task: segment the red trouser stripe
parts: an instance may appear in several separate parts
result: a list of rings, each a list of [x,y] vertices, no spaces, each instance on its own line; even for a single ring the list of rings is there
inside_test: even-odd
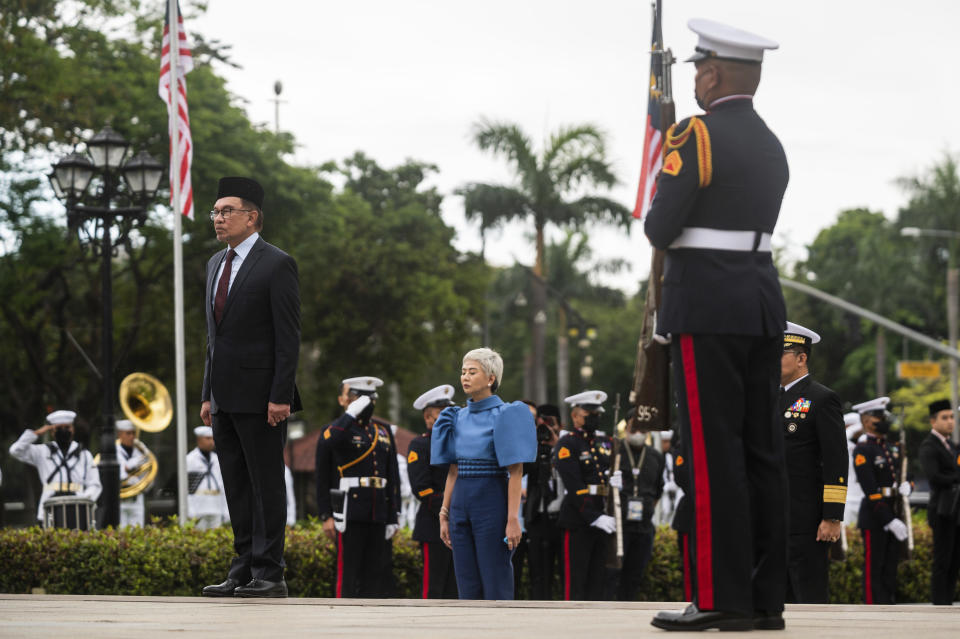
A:
[[[864,530],[865,544],[865,563],[864,567],[865,581],[865,602],[868,606],[873,604],[872,583],[872,559],[871,536],[871,530]]]
[[[344,554],[342,533],[337,533],[337,566],[336,589],[336,598],[342,598],[343,574],[343,554]]]
[[[564,546],[563,550],[564,558],[564,601],[570,601],[571,579],[570,554],[570,530],[564,530]]]
[[[684,585],[684,595],[686,601],[692,601],[691,575],[690,572],[690,561],[689,536],[688,534],[680,533],[682,537],[683,547],[683,563]]]
[[[423,578],[422,599],[428,599],[430,566],[430,554],[429,549],[430,545],[428,542],[424,542],[423,547],[424,562],[423,571]]]
[[[693,339],[690,334],[681,335],[681,350],[692,443],[695,504],[695,528],[698,607],[702,610],[714,610],[714,597],[712,553],[711,497],[708,463],[706,453]]]

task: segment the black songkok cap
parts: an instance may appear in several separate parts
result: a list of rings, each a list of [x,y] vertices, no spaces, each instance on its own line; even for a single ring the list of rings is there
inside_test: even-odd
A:
[[[941,411],[946,410],[951,410],[951,404],[949,400],[945,399],[941,399],[933,402],[929,404],[929,414],[931,418]]]
[[[261,185],[253,179],[242,177],[224,177],[219,180],[218,194],[217,199],[228,197],[237,197],[254,203],[258,208],[262,208],[264,196],[264,191]]]

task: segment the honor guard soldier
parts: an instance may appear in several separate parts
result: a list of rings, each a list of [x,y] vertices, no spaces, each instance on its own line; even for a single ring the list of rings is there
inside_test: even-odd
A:
[[[407,471],[412,492],[420,504],[416,514],[412,538],[421,544],[423,563],[422,599],[457,599],[458,595],[454,571],[452,551],[443,544],[440,535],[439,517],[449,468],[448,464],[431,466],[430,457],[432,427],[441,411],[448,406],[453,406],[454,387],[450,385],[441,385],[424,393],[415,400],[412,408],[422,411],[427,432],[410,442],[407,457]]]
[[[553,598],[554,584],[557,578],[557,568],[561,560],[561,533],[558,522],[563,493],[562,483],[552,461],[553,450],[561,432],[560,411],[556,405],[543,404],[537,407],[537,459],[525,466],[527,487],[523,510],[527,537],[531,598],[535,600],[549,600]]]
[[[147,457],[136,445],[136,434],[134,425],[129,419],[116,420],[115,427],[118,438],[116,445],[116,455],[119,465],[119,478],[122,486],[130,474],[134,473],[147,461]],[[120,500],[120,526],[143,526],[145,519],[144,497],[142,491],[136,495]]]
[[[619,477],[622,483],[620,495],[623,549],[623,556],[616,596],[619,601],[633,601],[642,582],[645,570],[652,556],[655,531],[653,516],[657,502],[663,494],[665,461],[662,453],[644,442],[648,434],[634,428],[619,441],[615,449],[619,455]],[[627,423],[634,425],[640,425],[634,420]]]
[[[799,325],[787,321],[781,361],[781,383],[780,408],[785,441],[790,503],[788,561],[787,601],[793,603],[829,603],[829,544],[840,539],[847,489],[848,454],[845,442],[845,429],[840,399],[835,392],[814,380],[808,371],[812,345],[820,342],[819,334]]]
[[[673,449],[676,454],[674,461],[674,479],[677,485],[679,497],[671,526],[676,531],[678,548],[681,557],[683,572],[684,601],[693,601],[694,584],[695,576],[690,539],[693,528],[693,520],[694,516],[691,492],[691,475],[688,461],[689,453],[685,442],[676,433],[673,439]]]
[[[188,479],[187,514],[189,518],[197,520],[196,527],[201,530],[216,528],[229,521],[229,517],[218,456],[214,450],[215,446],[212,427],[200,426],[193,429],[197,446],[186,455],[186,468]]]
[[[320,513],[332,513],[337,529],[337,558],[336,597],[381,597],[385,591],[383,567],[387,560],[385,540],[390,540],[398,528],[399,496],[399,476],[396,448],[389,426],[375,422],[372,418],[378,389],[384,382],[376,377],[356,377],[343,380],[351,400],[344,414],[325,429],[322,438],[330,453],[322,459],[332,467],[316,469],[319,477],[330,477],[336,473],[337,482],[326,495],[317,494]]]
[[[846,433],[846,440],[848,455],[848,486],[846,502],[844,512],[844,526],[856,525],[858,519],[860,505],[864,496],[856,476],[856,472],[853,464],[854,460],[853,450],[860,438],[864,437],[859,413],[853,411],[844,414],[844,421]]]
[[[604,514],[604,503],[610,485],[602,470],[604,460],[600,460],[594,440],[598,426],[603,403],[607,398],[606,392],[591,390],[568,397],[563,400],[572,407],[570,412],[572,432],[559,439],[554,450],[553,460],[566,491],[560,510],[559,525],[563,531],[564,600],[599,600],[603,597],[607,536],[617,530],[614,517]],[[618,473],[611,480],[622,483]]]
[[[695,603],[682,613],[662,612],[652,624],[666,630],[740,630],[784,628],[782,613],[785,593],[787,532],[785,509],[787,495],[783,440],[776,417],[779,367],[786,313],[770,243],[788,180],[788,166],[782,145],[754,109],[753,97],[759,84],[764,50],[778,48],[777,43],[743,30],[696,18],[687,24],[699,37],[695,55],[688,59],[696,65],[695,96],[705,114],[680,121],[665,134],[663,163],[644,229],[653,246],[665,252],[662,295],[656,330],[660,340],[670,341],[681,436],[689,441],[695,515],[693,539],[697,574]]]
[[[853,453],[855,471],[865,496],[861,504],[858,523],[864,541],[864,591],[866,604],[895,604],[897,568],[901,545],[908,538],[908,528],[898,510],[901,495],[909,495],[910,487],[908,482],[899,483],[900,465],[900,450],[885,438],[891,427],[891,418],[886,409],[890,401],[888,397],[881,397],[851,407],[860,414],[866,438],[855,446]]]
[[[929,404],[931,431],[921,444],[919,453],[921,465],[930,485],[930,496],[928,508],[928,521],[933,534],[933,559],[931,579],[932,603],[936,605],[952,605],[960,569],[960,449],[950,440],[955,426],[954,412],[948,400],[942,399]]]
[[[36,467],[42,486],[42,493],[38,505],[37,518],[41,523],[44,518],[44,505],[49,497],[65,495],[77,495],[96,502],[102,490],[99,474],[90,452],[74,439],[74,421],[77,413],[67,410],[57,410],[46,416],[46,424],[36,430],[26,429],[17,441],[12,444],[9,451],[14,458]],[[54,442],[43,444],[35,443],[41,436],[50,431],[54,432]]]

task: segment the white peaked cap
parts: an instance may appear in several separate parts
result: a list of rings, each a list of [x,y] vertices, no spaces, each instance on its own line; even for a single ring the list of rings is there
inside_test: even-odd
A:
[[[71,424],[75,421],[76,415],[75,411],[65,410],[57,410],[47,415],[46,420],[48,424],[54,425]]]
[[[130,420],[125,419],[121,420],[116,420],[115,427],[117,431],[134,431],[135,429],[133,424]]]
[[[853,410],[861,414],[878,410],[884,410],[890,402],[890,397],[880,397],[875,399],[852,406]]]
[[[431,389],[420,395],[413,403],[413,408],[417,410],[423,410],[430,406],[446,406],[452,404],[452,399],[455,393],[454,386],[446,384]]]
[[[751,62],[762,62],[764,50],[780,48],[778,43],[764,37],[734,27],[710,20],[701,18],[695,18],[688,21],[688,27],[699,36],[695,54],[685,61],[692,62],[710,58],[728,59]]]
[[[370,376],[362,376],[358,377],[353,377],[342,380],[342,384],[343,384],[353,391],[364,392],[375,392],[378,388],[384,384],[383,380]]]
[[[198,437],[213,437],[213,431],[212,427],[208,426],[199,426],[194,428],[193,433]]]
[[[784,337],[784,344],[798,344],[807,346],[819,343],[821,339],[819,334],[798,324],[787,321]]]
[[[588,390],[565,398],[564,402],[573,406],[579,406],[589,410],[597,410],[604,412],[601,404],[606,401],[608,396],[604,391],[594,390]]]

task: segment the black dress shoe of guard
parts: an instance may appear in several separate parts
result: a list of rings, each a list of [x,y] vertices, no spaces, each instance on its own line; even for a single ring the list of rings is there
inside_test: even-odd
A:
[[[231,578],[227,578],[225,581],[219,584],[205,586],[202,590],[202,595],[208,597],[228,597],[233,596],[235,590],[241,583]]]
[[[669,631],[699,631],[713,629],[724,631],[748,631],[754,629],[754,617],[737,613],[718,611],[701,611],[691,604],[683,613],[669,612],[659,612],[650,623],[654,626]]]
[[[753,622],[754,620],[754,629],[759,630],[785,630],[785,622],[781,612],[754,611]]]
[[[256,597],[265,598],[286,598],[288,594],[287,584],[282,580],[276,582],[259,579],[252,579],[249,583],[244,586],[238,586],[232,594],[236,597],[243,597],[252,598]]]

